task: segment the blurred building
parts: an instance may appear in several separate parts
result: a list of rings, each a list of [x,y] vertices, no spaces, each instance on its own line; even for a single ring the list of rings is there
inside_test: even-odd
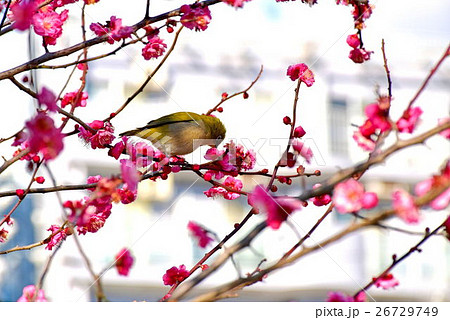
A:
[[[397,119],[447,45],[448,36],[437,31],[442,8],[431,5],[421,14],[435,16],[419,34],[412,24],[419,9],[412,0],[409,18],[390,15],[386,8],[405,4],[378,4],[368,25],[364,40],[367,48],[375,51],[372,60],[362,65],[354,65],[347,57],[349,49],[344,38],[353,31],[349,8],[323,4],[312,6],[253,2],[247,3],[242,11],[219,5],[211,8],[213,19],[207,31],[200,33],[184,30],[175,50],[153,80],[113,123],[118,133],[140,126],[155,118],[176,111],[205,112],[219,102],[222,92],[234,93],[248,87],[263,66],[263,75],[250,91],[248,99],[235,98],[224,104],[224,112],[218,115],[227,126],[227,141],[231,139],[257,152],[257,169],[273,167],[281,155],[290,129],[281,122],[283,117],[292,113],[294,84],[284,75],[288,65],[306,62],[316,74],[316,82],[311,88],[301,87],[297,119],[307,132],[305,140],[316,155],[306,171],[321,170],[322,177],[295,180],[289,189],[280,184],[280,193],[297,194],[334,173],[367,157],[352,140],[353,126],[362,124],[364,106],[376,100],[376,89],[385,94],[387,82],[380,51],[381,37],[385,37],[389,65],[393,82],[392,118]],[[120,277],[113,268],[101,278],[105,293],[110,301],[158,300],[169,290],[162,283],[162,276],[168,268],[185,264],[189,270],[207,251],[198,247],[188,234],[187,223],[192,220],[204,225],[221,239],[250,211],[246,200],[209,199],[202,193],[211,186],[193,173],[171,174],[167,181],[143,181],[139,186],[138,200],[128,205],[115,205],[111,216],[99,232],[78,238],[96,273],[110,266],[120,248],[129,247],[136,260],[129,277]],[[309,255],[294,265],[272,274],[262,282],[245,289],[233,301],[324,301],[328,291],[342,291],[353,294],[389,265],[393,254],[402,255],[420,240],[421,236],[380,229],[371,228]],[[115,55],[89,65],[88,92],[88,108],[77,108],[77,116],[87,122],[104,118],[119,107],[140,85],[159,62],[142,60],[139,47],[126,47]],[[392,272],[401,284],[389,292],[373,288],[368,292],[376,301],[449,301],[450,254],[444,237],[434,237],[425,243],[422,252],[414,254]],[[437,136],[420,146],[404,150],[368,172],[362,180],[368,190],[377,192],[381,199],[380,207],[389,207],[392,190],[399,188],[411,189],[416,183],[437,172],[449,154],[448,142]],[[197,293],[253,271],[264,258],[268,260],[262,267],[276,260],[313,226],[325,209],[310,206],[296,213],[279,231],[266,230],[256,238],[251,248],[240,252],[217,273],[199,286]],[[95,299],[95,285],[73,240],[69,237],[54,257],[44,285],[49,301],[90,301]],[[16,220],[18,230],[0,250],[46,238],[49,225],[61,223],[63,215],[60,201],[75,200],[85,196],[85,192],[64,191],[57,194],[29,196],[15,216],[26,217]],[[75,137],[68,138],[63,154],[49,165],[59,185],[82,184],[91,174],[109,176],[119,172],[118,162],[106,155],[106,150],[91,150]],[[22,287],[39,277],[50,254],[43,246],[30,251],[0,256],[0,290],[2,300],[15,300],[20,296]],[[425,111],[417,133],[436,125],[436,118],[448,116],[450,101],[450,75],[447,63],[435,76],[417,102]],[[316,231],[306,245],[314,245],[351,223],[352,218],[334,212]],[[425,228],[439,225],[448,213],[424,209],[422,224],[410,227],[394,218],[385,224],[422,233]],[[6,179],[2,191],[23,187],[26,175],[20,165]],[[24,120],[23,113],[1,119],[1,137],[10,135]],[[41,85],[61,85],[59,79],[71,70],[61,70],[55,73],[44,71],[37,73]],[[264,217],[254,216],[227,246],[241,238]],[[100,4],[94,7],[87,18],[95,22],[109,19],[108,13],[99,11]],[[242,177],[246,191],[268,180],[247,176]],[[14,273],[27,274],[28,279],[18,281],[13,291],[7,285]],[[192,162],[201,162],[204,148],[185,158]],[[123,12],[124,23],[136,21],[136,11]],[[19,273],[11,261],[19,256],[25,258]],[[115,46],[103,45],[92,49],[97,53],[111,51]],[[174,1],[166,1],[159,12],[175,7]],[[0,198],[2,211],[7,212],[11,202]],[[169,46],[174,36],[161,32]],[[69,85],[74,91],[78,85],[76,75]],[[74,12],[73,27],[78,24]],[[27,106],[28,114],[32,114],[32,106]],[[26,100],[9,103],[27,104]],[[2,93],[16,88],[9,86]],[[388,34],[385,25],[391,26]]]

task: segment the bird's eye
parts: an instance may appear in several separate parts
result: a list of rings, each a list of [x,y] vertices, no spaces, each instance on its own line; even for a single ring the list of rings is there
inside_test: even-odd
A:
[[[219,134],[219,137],[218,135],[216,139],[218,140],[222,140],[223,139],[221,134],[220,136]]]

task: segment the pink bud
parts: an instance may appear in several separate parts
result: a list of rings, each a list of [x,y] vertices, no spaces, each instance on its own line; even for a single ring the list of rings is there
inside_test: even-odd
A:
[[[41,176],[37,177],[36,176],[35,180],[37,183],[42,184],[45,182],[45,178]]]
[[[304,129],[303,130],[302,126],[299,126],[295,128],[294,132],[294,136],[295,138],[299,138],[303,137],[306,133]]]
[[[22,199],[24,197],[24,193],[25,193],[23,189],[17,189],[16,191],[16,195],[20,198],[18,199]]]
[[[362,200],[362,207],[366,209],[370,209],[375,207],[378,203],[378,198],[376,193],[372,192],[367,192],[363,195]]]
[[[360,46],[360,40],[357,34],[351,34],[353,35],[349,35],[346,40],[348,45],[352,47],[353,48],[358,48],[356,47]]]

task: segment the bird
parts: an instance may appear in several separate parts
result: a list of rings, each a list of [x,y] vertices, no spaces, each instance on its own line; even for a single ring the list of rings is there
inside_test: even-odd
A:
[[[192,112],[176,112],[148,122],[145,126],[141,127],[121,133],[120,136],[134,136],[148,140],[160,151],[169,156],[181,156],[191,153],[201,145],[208,145],[212,147],[218,147],[225,137],[226,129],[220,119],[214,116],[208,115],[202,115]]]

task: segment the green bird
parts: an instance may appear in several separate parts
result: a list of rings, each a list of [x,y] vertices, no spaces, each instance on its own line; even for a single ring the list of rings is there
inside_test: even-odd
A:
[[[151,141],[153,145],[165,154],[169,156],[189,154],[202,145],[208,145],[212,147],[216,147],[225,139],[226,129],[222,122],[217,117],[206,115],[202,115],[192,112],[176,112],[151,121],[145,126],[132,130],[121,133],[120,136],[136,136]]]

